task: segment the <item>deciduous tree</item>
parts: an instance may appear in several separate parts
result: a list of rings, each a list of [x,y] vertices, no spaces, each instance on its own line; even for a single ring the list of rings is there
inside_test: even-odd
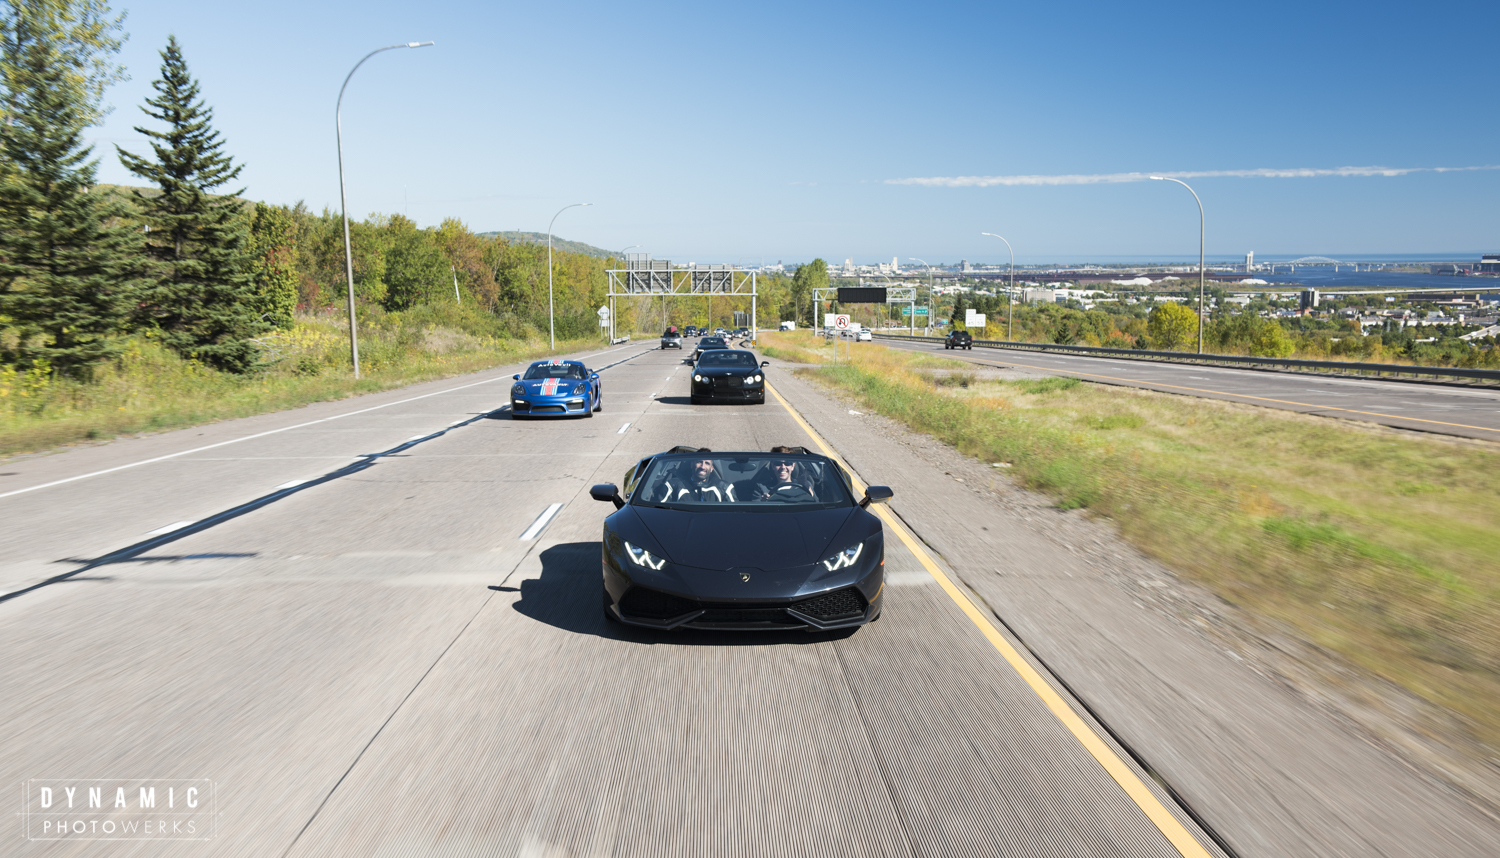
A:
[[[1175,302],[1161,305],[1152,310],[1148,318],[1148,331],[1154,348],[1162,350],[1180,350],[1197,341],[1198,316],[1193,310]]]

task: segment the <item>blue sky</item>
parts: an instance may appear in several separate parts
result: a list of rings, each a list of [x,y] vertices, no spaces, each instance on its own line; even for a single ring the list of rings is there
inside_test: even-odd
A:
[[[750,263],[828,258],[1000,261],[1005,249],[981,231],[1004,234],[1022,262],[1197,257],[1198,211],[1185,189],[1164,181],[1012,182],[1015,176],[1098,176],[1159,171],[1184,174],[1273,169],[1500,167],[1500,113],[1492,107],[1500,76],[1493,48],[1500,15],[1498,3],[846,3],[296,3],[269,0],[256,4],[124,3],[130,39],[121,57],[133,78],[108,92],[115,111],[98,131],[102,181],[131,183],[109,144],[147,149],[133,130],[168,33],[176,34],[242,173],[247,196],[278,203],[339,204],[333,110],[343,76],[369,49],[397,42],[435,39],[435,47],[385,52],[361,67],[344,100],[345,153],[351,215],[404,211],[424,226],[455,215],[476,229],[544,230],[556,209],[575,201],[595,204],[561,215],[557,234],[615,250],[631,245],[675,261]],[[1500,252],[1500,169],[1393,175],[1187,178],[1205,202],[1209,256]],[[999,184],[893,181],[1002,176]]]

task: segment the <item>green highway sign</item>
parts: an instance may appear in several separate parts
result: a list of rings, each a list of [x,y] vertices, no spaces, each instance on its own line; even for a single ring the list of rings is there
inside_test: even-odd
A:
[[[916,315],[921,316],[929,315],[929,307],[916,307]],[[912,308],[909,306],[902,306],[902,316],[908,316],[912,315]]]

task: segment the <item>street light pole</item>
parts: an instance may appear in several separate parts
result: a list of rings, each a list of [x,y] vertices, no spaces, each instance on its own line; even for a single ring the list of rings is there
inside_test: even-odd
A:
[[[1200,210],[1200,270],[1198,344],[1198,354],[1203,354],[1203,343],[1204,317],[1206,313],[1206,306],[1204,302],[1204,283],[1205,277],[1204,254],[1205,220],[1204,212],[1201,200],[1196,193],[1187,183],[1175,178],[1158,176],[1150,176],[1151,180],[1164,180],[1177,183],[1188,189],[1195,199]]]
[[[558,216],[569,208],[593,205],[590,203],[579,203],[566,206],[559,210],[549,223],[548,234],[548,271],[549,293],[549,336],[552,350],[555,350],[555,323],[553,289],[553,281],[552,260],[553,256],[552,237],[552,229]]]
[[[415,48],[433,45],[433,41],[425,42],[410,42],[383,47],[369,53],[352,68],[341,87],[336,108],[336,131],[337,137],[341,208],[347,279],[347,296],[350,331],[351,357],[355,380],[359,379],[360,374],[355,317],[352,269],[352,255],[346,197],[343,161],[341,115],[342,98],[349,81],[360,66],[371,57],[380,52],[400,48]]]
[[[997,234],[982,232],[984,236],[996,237],[1006,244],[1010,254],[1008,301],[1007,341],[1013,341],[1012,329],[1013,317],[1013,308],[1015,295],[1014,288],[1014,254],[1008,240]]]
[[[615,299],[612,295],[609,299],[610,322],[609,329],[609,340],[611,344],[614,342],[617,331],[616,322],[616,303]],[[624,248],[621,252],[622,258],[625,257],[628,251],[643,246],[638,244]]]
[[[934,286],[933,279],[933,270],[931,265],[919,258],[909,257],[911,260],[920,262],[929,270],[929,301],[931,301]],[[910,328],[910,334],[914,336],[915,307],[913,305],[912,314],[912,324]],[[931,320],[930,313],[928,323],[930,326]]]

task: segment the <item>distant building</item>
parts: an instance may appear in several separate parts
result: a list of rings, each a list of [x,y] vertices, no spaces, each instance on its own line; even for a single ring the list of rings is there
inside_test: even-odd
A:
[[[1248,273],[1254,271],[1254,254],[1253,251],[1246,254],[1245,263],[1245,271]]]
[[[1489,273],[1500,274],[1500,254],[1484,254],[1476,270],[1479,273]]]
[[[969,262],[965,259],[961,260],[960,271],[964,273],[972,272],[973,269]]]

